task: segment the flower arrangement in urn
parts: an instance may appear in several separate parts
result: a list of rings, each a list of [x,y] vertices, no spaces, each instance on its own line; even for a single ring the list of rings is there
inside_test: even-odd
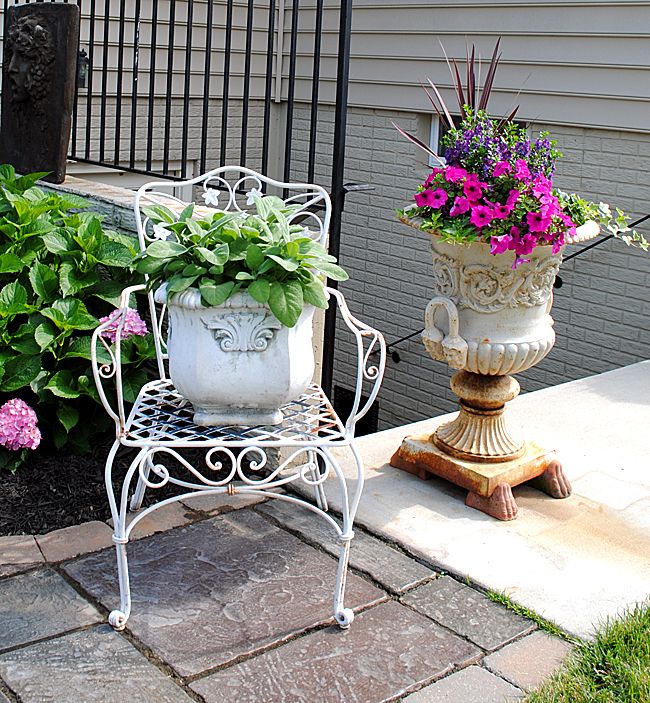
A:
[[[460,118],[455,121],[433,82],[424,88],[446,131],[442,139],[443,156],[397,125],[397,130],[431,155],[437,164],[415,194],[413,203],[397,213],[403,222],[431,234],[434,296],[426,308],[423,341],[430,355],[460,370],[453,376],[451,386],[460,399],[459,417],[437,429],[432,437],[407,438],[390,463],[423,477],[432,472],[468,489],[467,504],[501,519],[513,519],[518,514],[511,487],[536,477],[538,487],[557,498],[568,497],[571,487],[554,453],[511,436],[504,420],[505,403],[518,395],[519,385],[509,374],[522,372],[541,361],[551,350],[556,339],[551,316],[552,290],[565,244],[588,240],[605,228],[625,242],[647,250],[650,245],[643,236],[627,227],[628,217],[618,209],[614,215],[608,205],[593,203],[553,187],[556,164],[562,154],[545,131],[531,139],[524,127],[514,121],[517,109],[504,119],[488,116],[487,105],[500,55],[498,40],[481,90],[478,83],[474,48],[467,58],[467,81],[464,87],[456,61],[448,60],[458,100]]]

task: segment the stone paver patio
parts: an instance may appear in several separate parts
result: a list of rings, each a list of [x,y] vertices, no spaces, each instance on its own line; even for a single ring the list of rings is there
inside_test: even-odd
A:
[[[185,701],[228,702],[313,702],[377,703],[384,701],[467,703],[500,703],[523,700],[524,690],[535,686],[558,665],[569,646],[538,631],[533,623],[488,600],[483,594],[359,529],[353,544],[346,602],[358,614],[350,630],[342,631],[332,623],[331,601],[336,569],[333,540],[315,516],[305,510],[272,501],[256,504],[208,499],[202,503],[175,506],[173,527],[161,532],[151,523],[147,535],[129,545],[134,607],[125,633],[116,633],[105,624],[107,612],[118,604],[114,549],[90,540],[87,547],[98,551],[70,559],[58,548],[35,552],[33,542],[23,538],[19,550],[15,538],[0,538],[0,563],[7,561],[0,583],[0,703],[19,701],[176,703]],[[86,526],[67,531],[64,539],[77,554]],[[94,524],[89,533],[102,540],[106,533]],[[161,515],[161,525],[168,527],[169,516]],[[56,538],[37,541],[51,547]]]

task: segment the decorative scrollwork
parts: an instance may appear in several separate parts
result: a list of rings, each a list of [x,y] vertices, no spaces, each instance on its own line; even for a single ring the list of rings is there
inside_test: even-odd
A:
[[[203,323],[208,330],[212,331],[215,340],[223,352],[262,352],[266,350],[273,339],[276,331],[282,327],[279,321],[269,312],[264,307],[257,311],[231,311],[216,313],[208,318],[202,318]]]

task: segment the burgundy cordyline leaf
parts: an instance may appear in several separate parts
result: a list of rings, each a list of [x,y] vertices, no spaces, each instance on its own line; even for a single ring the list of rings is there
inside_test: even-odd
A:
[[[501,55],[498,51],[501,38],[499,37],[496,42],[484,84],[482,90],[479,106],[479,110],[486,110],[491,92],[496,71]]]
[[[438,99],[439,100],[447,118],[450,127],[453,128],[455,125],[452,117],[442,97],[437,88],[433,83],[429,77],[427,79],[431,87],[434,91]]]
[[[426,144],[419,139],[402,128],[397,124],[391,120],[393,125],[402,135],[421,148],[427,152],[440,162],[441,165],[445,165],[441,158]]]
[[[520,106],[516,106],[513,110],[508,116],[503,118],[499,123],[497,129],[500,131],[509,122],[513,120]]]
[[[453,125],[448,124],[448,121],[445,115],[443,115],[437,104],[425,85],[422,82],[421,85],[424,91],[432,105],[442,124],[450,129],[453,128]]]
[[[476,92],[475,69],[475,48],[472,44],[472,49],[471,58],[467,55],[467,82],[468,104],[474,110],[476,103]]]

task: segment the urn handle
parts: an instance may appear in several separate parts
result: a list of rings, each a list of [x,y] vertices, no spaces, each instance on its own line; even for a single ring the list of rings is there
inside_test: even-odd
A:
[[[422,335],[423,342],[429,353],[438,360],[446,361],[452,368],[463,369],[467,363],[468,345],[466,340],[459,335],[459,320],[458,309],[452,300],[443,296],[433,297],[425,311],[425,329]],[[434,317],[436,310],[441,307],[445,309],[449,322],[449,332],[446,336],[435,326]]]

